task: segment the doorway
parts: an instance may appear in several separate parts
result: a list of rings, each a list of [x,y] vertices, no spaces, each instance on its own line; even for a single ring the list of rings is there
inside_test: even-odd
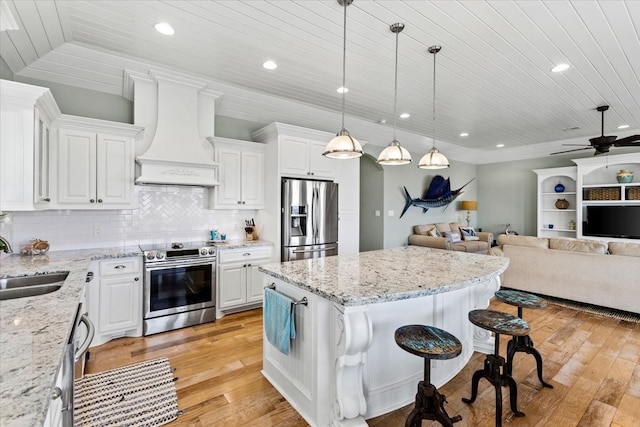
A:
[[[383,249],[384,245],[384,218],[383,214],[384,204],[384,170],[376,161],[374,157],[365,153],[360,159],[360,220],[359,224],[360,232],[360,252]]]

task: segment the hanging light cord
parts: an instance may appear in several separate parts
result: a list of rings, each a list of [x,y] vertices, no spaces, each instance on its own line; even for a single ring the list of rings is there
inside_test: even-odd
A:
[[[432,120],[433,136],[432,134],[433,142],[433,146],[435,149],[436,142],[435,144],[436,126],[436,113],[435,115],[436,109],[435,105],[436,93],[436,60],[437,50],[433,55],[434,64],[433,75],[433,101]]]
[[[398,77],[398,45],[399,29],[396,33],[395,59],[395,74],[394,97],[394,126],[393,141],[396,141],[396,135],[397,113],[397,107]]]
[[[341,129],[344,130],[345,110],[345,104],[346,82],[346,40],[347,10],[347,6],[349,2],[345,0],[343,2],[344,11],[343,30],[343,65],[342,88],[342,125]]]

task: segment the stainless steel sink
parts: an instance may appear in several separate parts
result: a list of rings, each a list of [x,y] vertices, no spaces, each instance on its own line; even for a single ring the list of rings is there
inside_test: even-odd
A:
[[[70,272],[58,272],[56,273],[41,274],[26,276],[4,278],[0,279],[0,301],[4,300],[27,297],[46,294],[59,290]]]

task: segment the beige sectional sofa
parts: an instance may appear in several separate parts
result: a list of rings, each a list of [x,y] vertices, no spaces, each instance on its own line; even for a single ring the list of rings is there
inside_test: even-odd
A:
[[[490,249],[490,255],[505,256],[511,260],[509,266],[502,276],[502,286],[631,312],[640,313],[640,243],[610,242],[565,238],[540,238],[528,236],[506,235],[498,235],[499,246]]]
[[[436,224],[427,224],[414,226],[414,234],[411,234],[408,239],[409,244],[429,247],[439,249],[486,254],[490,248],[493,241],[493,234],[488,232],[476,232],[478,240],[464,240],[460,242],[453,242],[448,238],[444,236],[445,232],[456,232],[461,235],[460,228],[468,228],[463,223],[438,223]],[[435,228],[443,237],[435,237],[430,234]]]

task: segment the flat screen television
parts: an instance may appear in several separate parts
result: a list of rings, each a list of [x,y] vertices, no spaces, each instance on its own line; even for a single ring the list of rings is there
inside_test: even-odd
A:
[[[620,238],[633,239],[640,239],[640,206],[587,206],[586,219],[583,229],[583,235],[591,236]]]

